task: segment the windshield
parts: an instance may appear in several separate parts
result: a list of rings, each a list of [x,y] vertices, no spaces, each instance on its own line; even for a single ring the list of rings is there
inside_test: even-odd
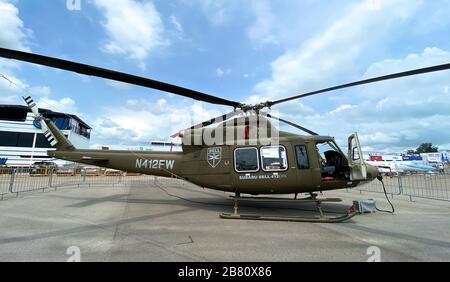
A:
[[[332,151],[339,153],[341,155],[343,155],[336,144],[334,142],[328,141],[329,142],[322,143],[318,143],[317,145],[317,149],[321,159],[326,159],[325,152]]]

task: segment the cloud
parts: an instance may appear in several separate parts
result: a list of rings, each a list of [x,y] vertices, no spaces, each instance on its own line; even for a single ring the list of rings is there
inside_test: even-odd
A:
[[[238,12],[242,12],[243,6],[239,1],[219,0],[190,0],[185,2],[188,4],[198,5],[203,13],[211,24],[215,26],[223,26],[231,23],[238,13]]]
[[[204,108],[203,103],[198,102],[188,105],[170,103],[164,99],[160,99],[155,102],[144,99],[138,100],[128,100],[125,106],[107,108],[101,113],[97,117],[92,124],[93,129],[92,140],[92,144],[101,144],[114,146],[121,145],[126,145],[133,146],[147,144],[151,141],[156,140],[167,140],[169,136],[183,129],[208,119],[221,115],[221,112],[214,110],[208,110]]]
[[[23,51],[30,51],[28,45],[28,41],[32,36],[32,31],[26,28],[24,22],[20,19],[18,8],[8,1],[4,0],[0,0],[0,12],[1,18],[0,25],[0,47],[15,49]],[[0,77],[0,103],[11,104],[20,103],[21,88],[29,87],[26,82],[16,76],[15,71],[19,68],[20,64],[16,61],[4,59],[0,59],[0,74],[5,77]]]
[[[116,89],[121,90],[128,90],[130,88],[130,84],[125,83],[117,81],[109,80],[108,81],[107,79],[106,84]]]
[[[99,9],[104,13],[105,21],[103,24],[109,38],[102,48],[106,52],[112,54],[124,55],[133,60],[137,61],[140,68],[145,69],[145,61],[150,55],[155,48],[163,44],[162,35],[164,28],[161,18],[153,3],[131,0],[118,0],[113,3],[108,0],[95,0],[94,2]]]
[[[16,62],[11,60],[0,58],[0,102],[6,103],[13,100],[15,96],[17,96],[20,91],[20,88],[27,87],[26,83],[18,78],[14,74],[15,70],[19,69],[19,64]],[[20,86],[18,87],[14,85]],[[1,30],[0,33],[1,35]]]
[[[350,81],[450,62],[450,52],[434,47],[397,58],[372,63],[365,57],[387,42],[394,31],[414,20],[423,2],[419,0],[412,1],[402,0],[389,1],[377,0],[368,0],[349,5],[341,16],[322,32],[303,42],[295,48],[289,48],[271,64],[271,77],[256,84],[251,95],[246,101],[254,103],[282,98],[336,84],[341,81]],[[375,84],[339,92],[339,99],[311,99],[318,107],[309,107],[304,105],[307,99],[274,106],[283,118],[296,122],[321,134],[335,136],[340,144],[345,147],[348,135],[357,130],[364,147],[382,151],[401,151],[405,148],[416,147],[421,143],[428,142],[443,146],[450,141],[450,115],[449,72],[443,72]],[[267,26],[265,34],[274,34],[274,28]]]
[[[7,48],[15,49],[23,51],[30,51],[30,49],[27,45],[27,41],[32,35],[32,30],[25,28],[23,21],[19,17],[19,10],[11,3],[5,0],[0,0],[0,13],[1,17],[0,26],[0,46]]]
[[[216,69],[216,76],[218,77],[222,77],[226,75],[229,75],[231,73],[231,69],[230,68],[224,69],[223,69],[219,67],[219,68]]]
[[[185,2],[187,5],[197,5],[208,21],[215,27],[226,27],[235,24],[239,24],[251,20],[250,26],[245,29],[249,38],[260,46],[266,44],[278,44],[277,35],[279,27],[278,22],[281,19],[277,19],[272,12],[271,2],[266,0],[233,1],[225,0],[190,0]],[[289,1],[290,6],[298,4]]]
[[[183,27],[178,19],[173,15],[171,16],[170,17],[170,22],[175,28],[179,33],[183,33],[184,30]]]
[[[40,97],[37,101],[37,106],[41,108],[45,108],[48,109],[55,111],[73,114],[76,114],[80,115],[73,99],[66,97],[59,99],[52,99],[48,97]]]
[[[417,0],[404,0],[380,1],[375,6],[371,0],[351,5],[346,9],[346,13],[322,33],[301,44],[298,48],[289,49],[271,64],[272,74],[271,78],[262,81],[255,86],[253,93],[257,96],[268,96],[275,98],[289,96],[302,91],[320,88],[324,85],[328,85],[334,82],[339,78],[345,76],[350,76],[355,73],[358,68],[356,64],[362,53],[385,37],[393,27],[404,22],[412,16],[421,2]],[[370,36],[367,35],[370,30]]]
[[[16,73],[20,68],[21,64],[17,61],[2,59],[0,59],[0,74],[2,75],[0,78],[0,103],[11,104],[23,104],[22,95],[31,94],[37,99],[51,101],[61,105],[67,105],[69,101],[63,99],[59,101],[49,99],[50,93],[50,88],[45,86],[30,86],[25,80],[18,77]],[[20,19],[18,8],[8,1],[0,0],[0,14],[2,18],[0,22],[0,46],[3,47],[10,48],[30,52],[29,44],[28,40],[32,37],[32,30],[25,28],[24,22]]]
[[[248,35],[251,40],[255,40],[261,44],[278,44],[278,41],[274,32],[275,27],[277,20],[273,14],[272,14],[270,2],[263,0],[251,1],[251,9],[256,19],[253,23],[248,30]]]
[[[59,99],[51,99],[51,91],[49,87],[45,86],[35,86],[31,87],[24,81],[19,79],[13,75],[5,75],[0,78],[0,103],[7,104],[16,104],[23,105],[24,103],[22,96],[27,95],[31,95],[36,102],[38,107],[49,109],[56,111],[71,113],[76,113],[78,110],[75,105],[75,101],[73,99],[66,97]]]
[[[450,83],[450,71],[441,72],[382,82],[359,88],[350,94],[355,103],[339,105],[334,109],[321,114],[316,113],[296,119],[300,123],[320,133],[336,136],[341,145],[345,145],[347,135],[352,132],[357,131],[364,146],[379,151],[401,151],[407,148],[415,148],[422,143],[429,142],[439,146],[443,149],[450,149],[445,147],[450,141],[450,94],[448,90]],[[370,77],[388,73],[402,71],[450,62],[450,52],[433,47],[424,49],[421,53],[410,54],[400,59],[390,59],[374,63],[367,68],[364,77]]]

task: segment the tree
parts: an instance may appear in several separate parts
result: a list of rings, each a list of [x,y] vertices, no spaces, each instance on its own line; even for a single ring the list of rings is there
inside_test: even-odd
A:
[[[406,154],[408,155],[412,155],[416,154],[416,150],[410,149],[408,150],[407,150]]]
[[[439,150],[437,146],[433,146],[432,143],[423,143],[417,148],[416,152],[417,154],[424,153],[432,153],[439,152]]]

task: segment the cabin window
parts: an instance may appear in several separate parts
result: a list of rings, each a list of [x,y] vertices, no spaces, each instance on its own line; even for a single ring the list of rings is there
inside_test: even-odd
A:
[[[305,145],[299,145],[295,147],[296,149],[297,160],[299,169],[308,169],[310,168],[308,155],[307,150]]]
[[[267,172],[280,171],[286,171],[288,168],[288,164],[287,157],[286,148],[282,146],[269,146],[260,148],[261,155],[261,159],[262,169]]]
[[[248,172],[258,172],[259,170],[258,154],[258,150],[259,149],[251,147],[253,148],[240,148],[236,149],[234,153],[235,159],[235,169],[236,171],[241,173]]]

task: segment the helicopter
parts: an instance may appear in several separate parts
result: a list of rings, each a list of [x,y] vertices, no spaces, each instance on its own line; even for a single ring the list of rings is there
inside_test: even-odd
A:
[[[348,152],[344,153],[336,142],[334,137],[321,135],[300,125],[272,115],[265,110],[279,104],[341,89],[405,77],[441,71],[450,70],[450,63],[376,77],[305,93],[274,101],[268,101],[252,105],[222,98],[163,82],[112,70],[22,51],[0,48],[0,57],[17,60],[77,73],[150,88],[213,104],[233,107],[233,111],[183,130],[172,136],[182,138],[182,152],[152,152],[113,150],[86,150],[78,149],[64,136],[50,119],[40,115],[38,107],[30,96],[24,96],[24,100],[40,123],[45,136],[56,150],[48,150],[48,156],[59,159],[135,173],[165,177],[176,177],[205,188],[233,193],[234,213],[221,213],[220,218],[233,219],[293,221],[302,222],[343,222],[355,216],[356,211],[351,209],[343,216],[325,216],[321,206],[322,202],[338,202],[342,199],[316,197],[318,192],[342,189],[350,189],[377,179],[382,181],[382,177],[377,167],[370,165],[364,161],[362,149],[357,132],[348,136]],[[238,201],[315,203],[320,216],[310,217],[289,217],[240,214]],[[302,135],[280,130],[272,124],[270,120],[285,123],[307,134]],[[258,195],[271,196],[286,194],[296,195],[293,199],[270,197],[257,197]],[[297,194],[309,194],[309,197],[299,199]]]

